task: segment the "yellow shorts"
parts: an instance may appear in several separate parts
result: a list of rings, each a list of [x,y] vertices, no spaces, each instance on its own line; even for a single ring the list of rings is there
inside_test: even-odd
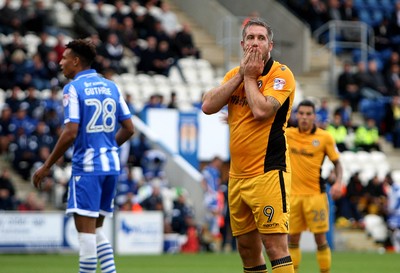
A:
[[[229,196],[228,196],[230,212],[232,232],[234,236],[242,235],[256,229],[261,233],[265,234],[276,233],[288,233],[289,227],[289,213],[290,211],[289,200],[291,184],[291,174],[278,170],[273,170],[259,176],[250,178],[242,178],[238,179],[234,178],[229,179],[228,189]]]
[[[291,198],[290,230],[289,234],[295,234],[300,233],[308,229],[310,231],[314,233],[323,233],[329,231],[329,214],[328,199],[326,193],[321,193],[314,195],[292,195]]]

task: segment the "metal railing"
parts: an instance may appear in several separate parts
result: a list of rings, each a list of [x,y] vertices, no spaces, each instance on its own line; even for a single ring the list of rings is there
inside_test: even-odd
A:
[[[329,82],[331,93],[336,93],[336,77],[337,73],[336,61],[338,50],[345,49],[360,49],[360,61],[367,63],[368,61],[369,55],[375,51],[374,46],[374,40],[375,40],[373,28],[366,23],[359,21],[348,21],[332,20],[322,26],[313,32],[313,37],[315,41],[322,42],[323,45],[330,50],[331,54],[329,74]]]

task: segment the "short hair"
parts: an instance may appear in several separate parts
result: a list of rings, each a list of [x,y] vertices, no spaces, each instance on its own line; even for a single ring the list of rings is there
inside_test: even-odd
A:
[[[96,48],[92,41],[85,39],[77,39],[70,42],[66,45],[66,48],[69,48],[74,54],[78,56],[82,63],[87,66],[90,66],[93,62],[96,56]]]
[[[310,100],[304,100],[300,102],[297,107],[297,110],[302,106],[312,107],[314,114],[315,112],[315,104]]]
[[[243,28],[242,33],[242,38],[244,41],[247,30],[249,27],[254,25],[261,26],[265,28],[266,28],[268,37],[271,42],[273,39],[273,31],[271,26],[265,21],[261,18],[257,17],[258,18],[252,18],[247,22]]]

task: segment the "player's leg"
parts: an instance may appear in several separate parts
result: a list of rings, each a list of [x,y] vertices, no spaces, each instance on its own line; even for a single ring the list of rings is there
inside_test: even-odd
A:
[[[288,250],[288,235],[284,233],[279,234],[278,232],[274,234],[263,234],[261,235],[263,243],[270,261],[273,273],[293,273],[294,269],[292,260]]]
[[[79,255],[79,262],[80,272],[91,273],[95,273],[97,265],[96,240],[96,219],[98,216],[100,195],[100,191],[98,186],[98,182],[95,178],[87,176],[72,176],[69,185],[69,189],[67,211],[68,214],[74,214],[75,226],[78,232],[79,248],[80,246]]]
[[[256,272],[260,273],[267,272],[266,262],[263,255],[263,251],[261,239],[258,230],[254,230],[242,235],[237,236],[237,241],[238,251],[242,260],[243,265],[243,269],[245,273]]]
[[[319,264],[320,270],[321,273],[328,273],[330,272],[331,264],[331,250],[327,241],[326,237],[326,233],[322,233],[318,233],[314,234],[315,239],[317,246],[317,251],[316,255],[318,264]]]
[[[237,249],[241,258],[243,266],[243,270],[245,273],[250,272],[268,272],[263,254],[262,244],[259,232],[257,231],[252,211],[244,201],[242,197],[243,190],[243,186],[246,182],[246,179],[240,179],[230,178],[228,185],[228,200],[229,204],[232,235],[237,238]],[[248,181],[249,185],[252,181]]]
[[[101,272],[104,273],[111,273],[116,272],[113,249],[110,243],[103,230],[103,228],[104,216],[100,215],[96,223],[96,238],[97,256],[99,260],[100,264]]]
[[[292,195],[290,201],[290,219],[289,224],[290,222],[289,239],[289,251],[292,259],[295,272],[298,272],[302,257],[301,249],[299,245],[301,234],[307,227],[306,220],[304,216],[303,207],[304,197],[296,195]]]
[[[317,245],[317,251],[316,255],[318,263],[320,268],[320,272],[329,273],[331,268],[331,251],[329,245],[327,241],[326,234],[329,230],[329,212],[328,199],[326,194],[322,193],[314,196],[310,196],[307,200],[305,206],[305,213],[307,220],[307,225],[309,229],[314,235],[315,241]]]
[[[96,224],[96,218],[78,215],[79,214],[74,214],[75,225],[78,232],[79,248],[79,272],[92,273],[96,272],[97,265],[96,242],[95,228]]]
[[[250,206],[257,228],[271,264],[273,273],[294,273],[293,264],[289,253],[288,246],[289,218],[290,207],[289,204],[290,186],[291,174],[278,170],[273,170],[259,176],[249,179],[247,184],[248,190],[243,192],[242,197],[246,203]],[[244,188],[242,184],[242,189]]]
[[[96,222],[96,232],[97,254],[100,263],[101,273],[115,273],[116,271],[113,248],[109,240],[106,236],[103,230],[103,225],[105,216],[112,216],[113,212],[113,203],[116,184],[118,180],[118,176],[106,176],[101,183],[102,189],[100,205],[100,214]]]
[[[301,233],[291,233],[289,236],[289,251],[293,262],[294,270],[296,273],[299,271],[299,267],[301,260],[302,256],[301,254],[301,250],[299,246],[300,239],[301,237]]]

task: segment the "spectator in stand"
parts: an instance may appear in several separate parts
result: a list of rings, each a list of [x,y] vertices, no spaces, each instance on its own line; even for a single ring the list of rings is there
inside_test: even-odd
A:
[[[11,176],[9,170],[5,169],[3,169],[0,178],[0,211],[5,210],[15,210],[17,205],[16,200],[16,194],[15,196],[16,191],[12,181]]]
[[[305,5],[304,11],[304,15],[310,25],[311,29],[311,31],[314,31],[320,27],[327,22],[328,15],[327,11],[327,7],[324,1],[318,0],[309,0]]]
[[[398,63],[394,63],[390,65],[389,69],[385,74],[385,80],[387,87],[387,91],[388,89],[387,95],[391,97],[394,96],[399,96],[400,94],[400,66]]]
[[[328,103],[328,99],[324,98],[322,98],[321,101],[321,103],[317,111],[316,112],[316,125],[321,128],[325,129],[328,124],[329,124],[330,116],[330,111]]]
[[[65,209],[68,193],[68,184],[72,170],[72,168],[71,164],[67,164],[64,159],[64,157],[60,157],[54,165],[53,168],[52,175],[55,183],[53,192],[54,192],[54,200],[53,202],[56,208],[63,209]]]
[[[386,105],[386,109],[383,123],[384,125],[384,132],[388,137],[389,136],[392,142],[394,148],[399,148],[400,146],[400,96],[395,96],[391,98],[391,102],[387,104]]]
[[[147,47],[140,52],[139,59],[140,59],[138,63],[136,68],[137,68],[138,73],[154,73],[155,69],[154,65],[154,61],[156,57],[157,47],[157,39],[153,36],[148,36],[146,39],[147,43]]]
[[[95,27],[98,33],[102,40],[104,40],[107,38],[102,34],[107,33],[109,22],[110,16],[105,12],[104,11],[104,0],[100,0],[95,2],[97,7],[93,14],[93,18],[95,22]]]
[[[101,51],[104,57],[110,60],[111,64],[110,66],[118,75],[127,71],[125,67],[121,64],[121,61],[124,56],[124,48],[117,34],[115,33],[111,33],[107,35],[107,40],[103,45],[103,50]]]
[[[176,35],[174,41],[174,45],[176,49],[177,56],[180,58],[191,57],[200,58],[200,52],[198,48],[196,47],[191,29],[188,23],[184,23],[182,24],[182,28]]]
[[[138,4],[138,3],[134,1],[130,4],[132,12],[128,15],[132,17],[135,23],[135,27],[140,39],[146,39],[150,34],[153,30],[154,24],[156,20],[147,10],[147,9],[139,5]]]
[[[172,109],[178,109],[177,99],[177,95],[174,91],[170,93],[170,100],[167,106],[167,108]]]
[[[390,23],[389,22],[390,26],[389,25],[390,30],[392,43],[392,47],[395,51],[399,52],[400,46],[400,2],[396,0],[395,5],[395,6],[389,17]]]
[[[194,220],[194,212],[192,208],[188,205],[187,200],[187,193],[183,189],[179,188],[177,190],[177,198],[173,202],[173,206],[171,222],[171,227],[173,232],[183,235],[187,235],[188,228],[195,225]]]
[[[342,119],[342,123],[348,128],[351,128],[352,126],[352,120],[353,110],[348,99],[342,99],[341,102],[341,104],[336,108],[334,113],[338,113],[340,114]]]
[[[10,71],[9,70],[9,66],[8,62],[6,62],[5,58],[0,57],[0,88],[4,90],[11,89],[15,86],[14,80],[12,75]],[[0,43],[0,51],[2,51],[2,48]]]
[[[141,207],[145,210],[154,211],[164,211],[163,201],[163,197],[161,193],[161,188],[159,187],[161,186],[156,183],[151,183],[151,194],[141,202],[140,203]]]
[[[22,102],[19,106],[18,110],[12,118],[10,128],[13,133],[16,134],[17,130],[21,128],[23,129],[25,134],[29,136],[32,134],[35,129],[38,121],[28,116],[28,114],[29,104],[26,102]]]
[[[341,16],[342,20],[349,21],[357,21],[359,18],[357,10],[353,5],[353,0],[344,0],[341,6],[340,10],[341,12]]]
[[[48,71],[42,58],[39,54],[35,54],[32,58],[33,65],[31,73],[31,82],[34,87],[39,90],[48,89],[50,89],[51,85],[50,84],[50,77]]]
[[[47,61],[47,59],[46,59],[49,52],[53,50],[53,48],[49,45],[48,44],[49,34],[45,32],[41,32],[39,36],[40,37],[40,41],[38,45],[37,46],[37,52],[43,61]]]
[[[343,66],[343,70],[341,74],[339,75],[337,84],[338,90],[338,94],[341,99],[345,99],[349,101],[353,111],[358,111],[358,105],[360,101],[361,97],[360,89],[358,84],[354,73],[352,70],[352,66],[350,62],[345,61]]]
[[[166,184],[165,166],[167,158],[165,153],[160,150],[156,149],[151,149],[145,151],[141,160],[141,165],[143,172],[144,177],[146,181],[150,181],[153,179],[161,179],[162,184]]]
[[[387,194],[386,193],[383,182],[379,179],[378,175],[375,175],[368,183],[366,187],[365,186],[365,190],[367,201],[367,213],[370,214],[374,214],[382,216],[386,219]]]
[[[332,121],[326,128],[326,129],[333,137],[336,143],[337,149],[341,152],[348,150],[347,144],[346,143],[346,139],[348,135],[348,132],[346,126],[342,123],[342,119],[340,113],[334,113]]]
[[[139,117],[144,121],[146,121],[147,117],[147,110],[153,108],[163,108],[167,107],[163,104],[163,96],[159,94],[152,94],[149,99],[145,104],[139,114]]]
[[[344,196],[335,202],[337,207],[336,218],[339,218],[341,216],[354,223],[355,226],[362,227],[362,221],[367,209],[367,201],[365,189],[360,179],[359,172],[355,172],[350,178],[348,183],[346,187],[345,196]]]
[[[132,148],[130,149],[131,153],[131,157],[130,162],[135,166],[139,166],[141,167],[142,158],[143,158],[146,151],[151,150],[151,146],[148,140],[144,134],[140,133],[139,135],[133,138],[131,144]]]
[[[48,53],[45,64],[45,67],[47,71],[48,75],[48,80],[50,87],[50,88],[58,86],[60,86],[61,82],[60,78],[59,77],[59,67],[58,62],[59,64],[57,52],[52,50]]]
[[[27,114],[30,118],[38,120],[42,118],[44,110],[43,106],[44,102],[39,97],[39,91],[35,87],[31,86],[29,87],[28,87],[26,91],[26,95],[22,102],[23,103],[25,102],[28,107],[27,110]]]
[[[374,90],[378,91],[380,95],[377,97],[384,96],[388,96],[390,95],[387,88],[384,76],[381,71],[379,67],[376,59],[370,59],[368,63],[368,70],[369,82],[368,87],[372,88]]]
[[[123,170],[119,178],[119,181],[117,185],[117,191],[115,199],[116,204],[120,207],[121,207],[129,201],[132,204],[136,203],[137,199],[136,195],[138,194],[138,190],[140,186],[140,181],[139,181],[135,178],[131,167],[127,166],[123,169]]]
[[[342,20],[341,5],[342,4],[340,0],[328,0],[327,7],[327,21],[334,20]]]
[[[121,34],[120,39],[121,37],[121,42],[125,47],[130,48],[131,48],[132,44],[133,43],[137,44],[138,36],[134,26],[134,22],[132,18],[128,16],[125,16],[123,22],[121,26]],[[134,52],[134,49],[131,50]]]
[[[77,3],[78,7],[76,10],[73,10],[73,30],[77,38],[85,38],[92,35],[93,34],[97,34],[96,25],[96,21],[95,21],[92,13],[87,10],[86,5],[86,1],[79,1],[75,3]]]
[[[394,181],[389,173],[386,178],[386,182],[390,188],[388,196],[388,204],[387,208],[388,212],[388,219],[387,221],[389,229],[392,231],[391,238],[392,244],[393,242],[394,250],[398,253],[400,253],[400,183]]]
[[[32,191],[28,193],[25,199],[26,200],[22,202],[17,206],[18,211],[40,211],[44,210],[45,206],[45,205],[43,201],[38,199],[37,193]]]
[[[3,155],[8,153],[9,146],[10,144],[14,139],[14,135],[12,131],[11,130],[11,126],[12,112],[10,107],[5,102],[2,107],[1,111],[0,120],[0,155]]]
[[[165,40],[160,40],[158,44],[153,63],[154,71],[157,74],[168,76],[171,67],[174,63],[173,53],[170,51],[169,42]]]
[[[202,173],[203,178],[201,183],[204,193],[204,203],[206,214],[205,213],[206,228],[211,235],[213,244],[217,245],[221,238],[220,227],[220,222],[223,217],[222,213],[223,203],[221,205],[219,196],[220,194],[221,174],[221,170],[223,165],[223,161],[220,157],[216,156],[203,168]]]
[[[162,15],[160,19],[162,26],[169,36],[171,38],[175,37],[176,33],[180,30],[181,26],[175,13],[170,10],[170,6],[168,2],[162,1],[160,5]]]
[[[373,99],[379,98],[387,94],[387,89],[385,84],[385,80],[382,74],[378,69],[376,60],[368,60],[368,68],[363,61],[360,61],[357,66],[357,71],[355,74],[356,81],[360,89],[362,98]]]
[[[20,20],[17,16],[16,10],[11,6],[11,0],[5,0],[3,5],[1,9],[0,10],[0,33],[7,35],[20,28],[21,24]]]
[[[31,85],[33,84],[32,79],[32,75],[34,68],[33,63],[31,59],[27,58],[26,54],[20,49],[17,49],[12,53],[11,58],[10,70],[12,73],[14,78],[13,79],[16,85],[17,85],[23,89],[25,89]]]
[[[33,132],[31,137],[30,140],[37,144],[39,148],[40,147],[44,146],[48,147],[52,150],[54,148],[57,138],[50,133],[50,129],[48,125],[43,121],[41,120],[42,121],[38,121],[35,131]]]
[[[160,20],[160,19],[162,15],[162,11],[158,4],[159,0],[147,0],[144,4],[144,6],[147,10],[149,14],[155,18],[156,20]]]
[[[123,22],[124,19],[126,15],[124,11],[123,12],[124,5],[124,1],[120,0],[116,0],[114,4],[115,8],[115,10],[113,14],[111,14],[111,18],[115,18],[116,19],[119,26],[122,26]]]
[[[375,50],[379,51],[380,52],[388,50],[392,50],[392,43],[391,41],[392,35],[390,27],[390,20],[386,16],[373,28],[374,38],[374,42]]]
[[[28,52],[27,48],[23,40],[23,38],[19,32],[16,31],[12,33],[12,41],[6,45],[4,47],[4,54],[8,61],[9,61],[15,51],[19,50],[23,51],[23,53],[27,54]]]
[[[11,88],[11,92],[10,96],[6,97],[5,102],[10,108],[12,112],[12,114],[15,114],[18,110],[22,102],[23,92],[21,88],[17,85],[14,85],[12,89]]]
[[[355,145],[357,150],[361,150],[369,152],[373,150],[380,151],[381,151],[379,140],[380,137],[378,127],[376,126],[376,122],[373,118],[369,117],[367,117],[364,124],[361,125],[356,128],[355,133]]]

